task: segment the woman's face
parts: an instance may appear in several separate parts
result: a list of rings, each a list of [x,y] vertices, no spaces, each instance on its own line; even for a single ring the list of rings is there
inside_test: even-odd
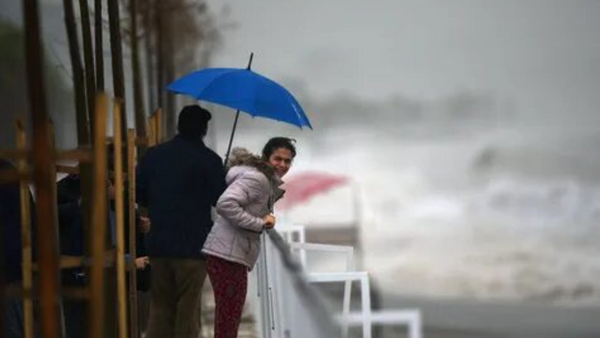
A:
[[[273,166],[276,172],[279,177],[283,177],[289,170],[291,166],[293,159],[292,153],[289,149],[283,148],[278,148],[269,156],[268,163]]]

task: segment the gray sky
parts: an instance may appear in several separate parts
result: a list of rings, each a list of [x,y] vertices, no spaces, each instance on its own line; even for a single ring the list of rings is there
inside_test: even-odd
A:
[[[341,91],[347,91],[368,98],[381,99],[396,93],[417,99],[437,99],[464,90],[488,93],[499,99],[513,101],[524,114],[541,113],[546,116],[561,116],[566,114],[587,120],[600,113],[600,38],[600,1],[529,1],[463,0],[431,1],[382,0],[374,1],[346,0],[342,1],[304,0],[285,1],[271,0],[208,0],[209,5],[218,13],[227,5],[230,10],[230,20],[238,24],[238,28],[225,32],[225,46],[215,59],[215,66],[244,67],[250,51],[255,51],[254,69],[277,80],[295,79],[301,81],[312,95],[323,97]]]
[[[447,0],[443,1],[423,0],[287,0],[207,0],[213,11],[222,17],[225,7],[230,9],[228,20],[237,24],[238,28],[226,30],[223,49],[216,55],[214,66],[244,67],[251,51],[255,52],[254,69],[276,80],[286,82],[301,82],[312,96],[323,98],[338,92],[348,92],[368,99],[382,99],[397,94],[413,99],[436,100],[465,90],[488,94],[499,100],[514,103],[520,113],[540,121],[539,116],[556,121],[575,121],[579,124],[600,123],[600,28],[600,1],[562,0]],[[4,12],[21,7],[17,0],[0,0]],[[59,0],[42,0],[42,2],[60,4]]]

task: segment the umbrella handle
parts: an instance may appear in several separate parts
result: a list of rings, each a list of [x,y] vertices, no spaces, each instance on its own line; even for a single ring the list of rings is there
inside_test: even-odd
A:
[[[233,140],[235,133],[240,113],[240,110],[237,110],[235,119],[227,151],[224,161],[224,166],[227,167],[228,162],[231,149]],[[254,53],[252,51],[249,58],[248,66],[247,64],[247,70],[251,70],[251,67]]]

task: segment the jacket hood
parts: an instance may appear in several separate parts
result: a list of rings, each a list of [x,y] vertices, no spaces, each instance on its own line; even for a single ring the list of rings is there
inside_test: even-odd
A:
[[[283,182],[280,177],[276,174],[274,169],[258,156],[243,148],[233,148],[229,158],[227,168],[227,183],[229,184],[239,176],[248,170],[248,167],[254,168],[262,173],[272,182],[276,200],[280,199],[283,195],[285,191],[279,187],[283,184]]]
[[[261,172],[271,181],[280,181],[279,177],[276,174],[274,169],[258,156],[254,154],[243,148],[234,148],[232,151],[228,161],[227,171],[229,172],[232,169],[243,166],[255,168]]]

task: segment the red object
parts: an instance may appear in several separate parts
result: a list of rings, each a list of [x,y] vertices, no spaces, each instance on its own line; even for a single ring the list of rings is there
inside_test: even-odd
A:
[[[290,180],[285,183],[283,187],[286,191],[284,197],[277,205],[281,210],[285,210],[290,209],[301,203],[308,201],[316,195],[345,184],[348,182],[348,178],[343,176],[317,172],[306,172],[294,176]]]
[[[215,309],[214,338],[227,338],[238,337],[238,333],[247,292],[248,268],[244,265],[222,259],[215,256],[207,255],[207,271],[213,288],[216,308]]]

